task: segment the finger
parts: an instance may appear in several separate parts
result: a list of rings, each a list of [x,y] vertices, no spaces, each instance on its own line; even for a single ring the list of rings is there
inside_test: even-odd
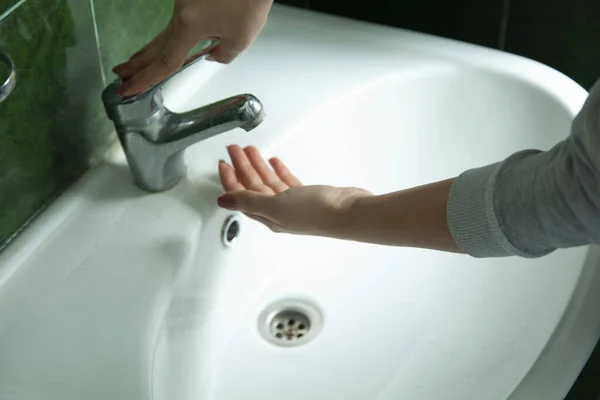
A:
[[[112,72],[120,77],[121,77],[121,72],[126,68],[129,61],[127,61],[120,64],[119,64],[112,68]]]
[[[270,187],[275,193],[279,193],[289,189],[289,186],[282,182],[275,172],[267,165],[257,148],[253,146],[247,146],[244,150],[248,159],[260,177],[263,183]]]
[[[274,191],[268,186],[264,184],[260,176],[250,162],[242,148],[236,145],[232,145],[227,148],[232,162],[239,180],[243,184],[246,189],[250,189],[259,192],[269,194],[274,194]]]
[[[145,52],[131,59],[121,67],[117,73],[121,79],[126,79],[131,77],[138,73],[159,58],[162,50],[162,48],[157,43],[153,48],[149,49]]]
[[[275,196],[250,190],[245,190],[241,191],[232,192],[219,196],[216,203],[221,207],[230,210],[238,210],[242,212],[256,215],[273,220],[272,216],[276,215],[278,208],[278,202],[275,197]]]
[[[153,58],[157,57],[163,47],[168,28],[160,33],[141,49],[132,55],[129,60],[114,67],[112,71],[122,78],[128,77],[132,75],[140,69],[140,59],[146,61],[149,53]],[[149,61],[141,65],[145,67],[149,62]]]
[[[136,71],[130,76],[124,80],[121,86],[116,92],[119,96],[132,96],[145,90],[151,86],[164,80],[179,68],[174,60],[168,61],[162,55],[152,61],[153,62],[139,71]]]
[[[157,35],[147,44],[131,56],[130,59],[132,59],[141,55],[146,52],[153,47],[159,43],[161,48],[163,44],[164,46],[165,37],[168,33],[170,29],[171,25],[171,21],[166,29],[165,29]]]
[[[216,47],[216,44],[211,44],[207,46],[202,48],[198,51],[190,56],[185,60],[184,65],[185,65],[194,61],[201,56],[210,55],[211,51]],[[210,37],[205,40],[215,40],[218,39],[214,37]]]
[[[211,58],[219,62],[227,64],[232,61],[242,53],[245,49],[249,47],[256,34],[254,31],[245,29],[219,38],[219,42],[211,52]]]
[[[282,161],[275,157],[270,159],[269,158],[269,162],[273,168],[275,172],[282,182],[286,184],[291,187],[298,187],[303,185],[301,181],[292,174]]]
[[[149,65],[161,56],[165,46],[165,43],[167,39],[166,34],[158,37],[143,51],[141,51],[132,56],[128,62],[120,69],[120,73],[119,75],[122,79],[130,77],[134,75]]]
[[[162,48],[165,43],[167,38],[171,33],[175,24],[175,17],[173,16],[169,21],[166,28],[157,35],[146,45],[139,50],[130,57],[130,59],[134,58],[144,53],[155,45],[159,43],[160,44],[158,47]]]
[[[270,6],[255,8],[254,11],[259,11],[249,14],[244,23],[229,27],[230,29],[223,30],[224,34],[220,36],[219,44],[213,54],[214,59],[223,63],[229,63],[234,59],[249,46],[265,24],[269,11]]]
[[[216,61],[224,64],[228,64],[232,62],[241,52],[227,48],[221,45],[217,45],[211,52],[207,59]]]
[[[227,64],[233,61],[247,46],[242,46],[236,47],[234,42],[229,41],[222,39],[219,42],[210,53],[209,59],[211,59],[221,63]]]
[[[239,182],[234,170],[229,164],[222,160],[219,161],[218,169],[221,182],[225,191],[229,192],[234,191],[245,190],[244,186]]]
[[[117,94],[124,96],[130,96],[136,94],[157,83],[165,79],[181,67],[193,45],[183,40],[177,41],[179,35],[174,34],[169,37],[166,45],[163,49],[159,56],[155,58],[152,62],[123,83],[123,85],[117,90]]]

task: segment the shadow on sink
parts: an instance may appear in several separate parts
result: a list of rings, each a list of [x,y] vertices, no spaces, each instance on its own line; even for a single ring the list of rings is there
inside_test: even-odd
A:
[[[107,162],[93,170],[83,184],[89,186],[95,185],[91,189],[81,191],[91,200],[100,202],[104,201],[123,200],[146,197],[148,194],[140,189],[134,184],[130,170],[126,164],[115,164]]]
[[[205,217],[214,215],[217,210],[216,199],[223,191],[218,177],[215,173],[192,180],[185,178],[174,187],[166,191],[157,193],[149,193],[138,188],[135,184],[131,173],[127,165],[121,164],[106,163],[93,172],[86,183],[97,182],[93,189],[83,191],[88,198],[95,202],[107,202],[137,200],[160,197],[181,202],[192,208]]]

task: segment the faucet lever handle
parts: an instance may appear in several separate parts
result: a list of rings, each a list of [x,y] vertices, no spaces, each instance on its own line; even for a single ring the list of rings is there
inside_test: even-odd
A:
[[[197,63],[209,55],[211,50],[218,44],[218,39],[209,39],[205,45],[197,52],[193,55],[189,57],[182,67],[170,75],[165,78],[161,81],[147,88],[143,91],[135,95],[126,97],[123,98],[123,102],[128,102],[140,100],[142,98],[153,92],[157,89],[161,87],[173,77],[177,75],[189,67]]]
[[[102,94],[103,101],[107,114],[111,120],[117,124],[127,121],[148,117],[148,113],[154,113],[154,111],[162,108],[162,97],[159,89],[174,76],[205,58],[216,45],[219,40],[211,39],[194,55],[178,70],[161,81],[149,87],[143,91],[135,95],[126,97],[122,97],[116,94],[116,90],[120,87],[122,82],[120,78],[116,79],[105,88]]]

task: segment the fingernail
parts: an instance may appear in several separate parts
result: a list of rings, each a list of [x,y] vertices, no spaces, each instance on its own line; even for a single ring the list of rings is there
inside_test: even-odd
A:
[[[116,66],[112,69],[113,73],[114,73],[118,75],[122,74],[126,69],[126,64],[121,64]]]
[[[212,62],[216,61],[214,57],[210,54],[209,54],[205,56],[205,60],[210,61],[214,61]]]
[[[217,203],[220,207],[231,210],[235,210],[237,209],[236,202],[235,198],[229,194],[225,194],[220,196],[217,198]]]
[[[124,97],[125,95],[125,88],[122,86],[120,87],[114,92],[118,95]]]

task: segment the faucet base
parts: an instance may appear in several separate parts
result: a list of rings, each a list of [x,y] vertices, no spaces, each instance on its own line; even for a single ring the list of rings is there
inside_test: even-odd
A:
[[[169,184],[159,188],[147,186],[145,183],[137,179],[137,178],[133,173],[133,181],[137,187],[146,192],[151,193],[158,193],[167,191],[175,187],[183,178],[183,177],[180,178],[174,181],[169,183]]]
[[[121,142],[125,151],[126,156],[134,177],[134,181],[140,189],[150,192],[159,192],[167,190],[175,186],[186,174],[186,168],[183,156],[185,149],[177,150],[173,150],[174,143],[154,144],[141,135],[133,132],[128,132],[121,136]]]

